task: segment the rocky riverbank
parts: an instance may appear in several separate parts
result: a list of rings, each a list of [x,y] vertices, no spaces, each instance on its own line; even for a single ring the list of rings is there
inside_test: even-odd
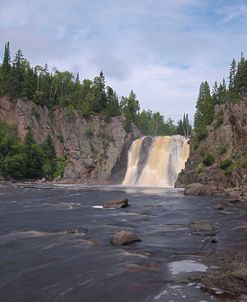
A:
[[[214,196],[218,196],[226,198],[226,200],[236,202],[244,201],[247,202],[247,188],[244,187],[240,188],[224,188],[213,185],[207,185],[199,183],[193,183],[186,186],[185,186],[184,190],[184,194],[187,195],[204,195],[209,196],[213,195]]]

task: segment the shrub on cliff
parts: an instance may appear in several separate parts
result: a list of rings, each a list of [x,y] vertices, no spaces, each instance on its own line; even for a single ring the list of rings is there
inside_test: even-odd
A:
[[[208,153],[204,156],[203,160],[203,164],[206,166],[211,166],[214,162],[214,158],[212,154]]]

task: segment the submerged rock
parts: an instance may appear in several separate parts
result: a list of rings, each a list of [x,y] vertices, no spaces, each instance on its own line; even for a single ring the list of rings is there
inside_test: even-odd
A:
[[[207,221],[201,220],[203,221],[198,221],[192,222],[189,226],[189,227],[193,232],[192,234],[196,235],[209,236],[213,236],[215,235],[215,231],[212,225]]]
[[[139,242],[141,241],[137,236],[137,235],[132,232],[124,230],[121,230],[114,234],[114,235],[111,242],[114,245],[119,246],[128,245],[135,242]]]
[[[128,199],[126,198],[122,199],[115,200],[109,201],[108,201],[103,204],[103,208],[124,208],[128,206]]]
[[[217,204],[213,207],[214,209],[219,211],[220,210],[224,210],[224,209],[223,205],[219,204]]]

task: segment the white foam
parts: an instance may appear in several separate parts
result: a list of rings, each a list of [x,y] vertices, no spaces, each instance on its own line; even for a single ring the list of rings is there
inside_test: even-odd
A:
[[[168,264],[170,270],[172,274],[176,275],[181,273],[198,272],[206,272],[208,269],[209,268],[205,265],[201,263],[197,262],[193,260],[183,260],[181,261],[175,261]]]

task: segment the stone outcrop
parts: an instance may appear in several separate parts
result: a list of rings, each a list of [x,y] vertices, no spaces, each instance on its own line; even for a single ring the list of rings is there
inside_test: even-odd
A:
[[[11,99],[3,96],[0,100],[0,119],[15,127],[19,137],[23,139],[26,133],[27,129],[31,129],[35,139],[39,143],[43,143],[49,133],[53,139],[58,157],[66,153],[69,162],[65,169],[63,181],[68,182],[93,183],[120,183],[124,176],[127,164],[127,160],[128,150],[133,140],[140,137],[140,132],[133,126],[133,132],[127,133],[124,128],[125,120],[123,116],[117,116],[109,119],[103,115],[93,115],[87,118],[81,116],[77,110],[72,111],[67,108],[59,108],[52,110],[44,106],[38,105],[31,101],[19,99]]]
[[[137,236],[137,235],[132,232],[124,230],[121,230],[114,234],[114,235],[111,242],[112,242],[113,245],[119,246],[128,245],[132,243],[141,241]]]
[[[247,191],[247,94],[241,96],[239,103],[234,105],[230,104],[219,105],[215,106],[215,119],[208,127],[208,136],[197,145],[193,135],[190,141],[191,147],[191,153],[185,167],[185,170],[180,174],[176,183],[176,187],[183,187],[189,184],[196,183],[214,185],[218,190],[222,190],[228,187],[239,187],[242,189]],[[203,164],[203,160],[207,154],[211,154],[214,159],[214,163],[210,166],[206,166]],[[226,160],[232,161],[232,165],[227,169],[219,165]]]
[[[126,198],[122,199],[115,200],[104,202],[103,207],[104,208],[124,208],[128,206],[128,199]]]
[[[208,185],[204,185],[199,183],[194,183],[186,186],[184,192],[185,195],[211,195],[216,191],[216,187]]]

